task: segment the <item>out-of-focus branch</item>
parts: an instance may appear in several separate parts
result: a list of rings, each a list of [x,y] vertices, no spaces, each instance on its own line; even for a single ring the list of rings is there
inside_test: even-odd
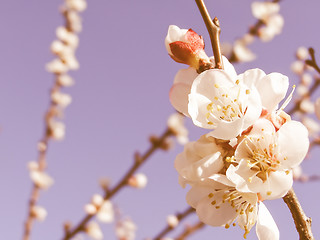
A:
[[[106,200],[110,199],[124,187],[128,185],[128,181],[129,179],[143,163],[145,163],[154,152],[158,149],[159,149],[163,148],[166,143],[166,139],[169,137],[174,135],[173,131],[169,128],[165,129],[167,130],[156,140],[154,138],[151,142],[152,144],[148,150],[142,155],[138,153],[135,154],[135,157],[134,162],[132,166],[117,184],[112,188],[106,191],[104,196],[104,200]],[[75,236],[78,233],[85,230],[86,226],[87,223],[96,215],[92,214],[94,215],[87,214],[73,229],[71,229],[65,232],[65,236],[63,238],[64,240],[68,240]],[[98,212],[99,211],[99,207],[98,206],[97,211]]]
[[[201,229],[206,225],[204,223],[199,221],[199,222],[191,226],[186,226],[186,227],[182,233],[175,238],[177,240],[183,240],[185,239],[192,234]]]
[[[212,48],[215,60],[215,68],[222,69],[223,69],[223,64],[221,50],[220,43],[220,39],[219,37],[221,30],[218,18],[216,17],[212,20],[205,5],[203,0],[195,0],[204,21],[210,37],[211,41]]]
[[[177,212],[176,217],[180,224],[181,220],[182,220],[195,211],[192,207],[188,207],[187,209],[180,213],[178,213]],[[165,236],[167,234],[172,231],[175,227],[171,226],[173,225],[168,224],[155,238],[152,239],[159,240]]]
[[[317,90],[320,85],[320,78],[316,78],[313,82],[313,83],[307,92],[298,99],[295,104],[288,112],[288,114],[292,114],[297,111],[300,110],[300,106],[302,102],[304,99],[309,97]],[[311,57],[311,59],[305,61],[306,64],[312,67],[320,74],[320,68],[317,63],[315,57],[315,52],[313,48],[309,48],[309,53]]]
[[[38,144],[38,156],[36,166],[33,167],[38,177],[37,180],[32,179],[34,183],[32,189],[28,205],[28,210],[27,219],[25,220],[23,238],[25,240],[29,240],[30,238],[33,223],[37,216],[34,209],[36,209],[41,188],[46,188],[41,185],[41,180],[39,176],[45,176],[44,172],[47,166],[46,157],[48,148],[49,140],[53,138],[58,139],[62,138],[64,134],[64,124],[55,122],[54,118],[61,116],[62,112],[61,108],[65,107],[70,103],[71,99],[67,94],[60,93],[61,87],[71,86],[73,82],[72,78],[65,73],[70,70],[74,70],[78,68],[78,63],[74,55],[76,49],[78,45],[78,38],[76,33],[80,32],[81,23],[81,19],[78,13],[86,9],[86,4],[85,0],[81,3],[75,6],[70,6],[66,1],[62,13],[65,19],[65,26],[57,30],[57,36],[59,39],[52,44],[51,49],[54,54],[57,55],[58,59],[54,60],[48,68],[48,71],[55,74],[55,81],[50,91],[51,97],[50,103],[45,115],[45,127],[43,136]],[[56,131],[58,126],[59,131]],[[47,175],[45,178],[49,178]],[[70,17],[71,14],[73,18]]]
[[[292,215],[297,230],[299,234],[299,239],[302,240],[314,240],[314,239],[311,228],[311,219],[306,216],[303,210],[293,189],[291,188],[287,194],[283,197],[284,202],[286,203]]]

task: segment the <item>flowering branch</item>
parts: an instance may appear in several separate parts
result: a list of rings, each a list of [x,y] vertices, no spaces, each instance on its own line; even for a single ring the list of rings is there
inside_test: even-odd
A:
[[[303,240],[313,240],[314,238],[311,229],[311,218],[308,218],[305,214],[297,198],[293,189],[291,188],[288,192],[283,198],[284,202],[286,203],[290,210],[295,223],[296,228],[299,234],[300,239]]]
[[[177,212],[176,217],[178,221],[178,225],[180,222],[180,221],[195,211],[192,207],[188,207],[186,210],[180,213],[178,213]],[[176,227],[177,226],[173,226],[168,223],[167,227],[162,230],[154,239],[156,240],[160,240],[162,238]]]
[[[187,226],[183,232],[178,236],[174,239],[179,240],[183,240],[187,238],[188,236],[201,229],[206,225],[203,222],[199,221],[199,222],[191,226]]]
[[[218,18],[216,17],[212,20],[205,5],[203,0],[195,0],[206,26],[211,40],[212,48],[215,60],[215,68],[222,69],[223,69],[223,64],[221,50],[220,45],[220,41],[219,37],[221,30]]]
[[[300,99],[298,99],[296,103],[291,110],[288,111],[288,114],[292,114],[297,111],[300,110],[300,106],[303,100],[304,99],[311,96],[318,88],[320,85],[320,78],[318,78],[314,80],[312,85],[308,91],[303,95],[302,95]],[[311,57],[311,59],[305,61],[306,64],[312,67],[320,74],[320,68],[317,63],[315,57],[315,52],[313,48],[309,48],[309,53]]]
[[[50,91],[51,95],[51,100],[45,116],[45,130],[42,139],[38,144],[38,157],[37,162],[32,162],[29,167],[31,172],[30,173],[33,183],[31,194],[28,206],[28,214],[24,226],[23,240],[29,240],[32,228],[33,222],[36,218],[41,219],[45,217],[46,213],[45,209],[37,206],[40,192],[41,189],[49,187],[53,181],[45,172],[47,165],[46,158],[49,140],[52,139],[61,140],[64,136],[64,124],[56,121],[55,118],[62,116],[62,108],[66,107],[71,102],[71,98],[69,95],[59,92],[63,87],[67,87],[73,84],[72,78],[66,74],[70,70],[75,70],[79,68],[79,66],[74,54],[78,44],[78,36],[75,34],[81,31],[81,19],[77,13],[86,9],[86,2],[83,0],[76,3],[72,1],[67,1],[63,7],[62,12],[65,19],[65,26],[57,28],[57,36],[59,40],[54,41],[51,46],[51,50],[58,58],[47,65],[47,70],[55,74],[56,79]]]
[[[142,155],[138,153],[135,154],[135,157],[134,162],[132,166],[118,183],[111,189],[106,189],[104,197],[104,201],[110,199],[124,187],[128,185],[128,181],[129,179],[143,163],[145,163],[150,156],[158,149],[159,149],[163,148],[166,144],[166,139],[170,136],[174,135],[173,131],[169,128],[167,128],[165,132],[156,140],[152,139],[151,143],[152,143],[151,147]],[[63,238],[64,240],[68,240],[75,236],[78,233],[85,230],[86,229],[86,225],[89,221],[91,219],[96,215],[94,214],[88,214],[71,230],[69,230],[65,231],[65,235]],[[97,213],[98,212],[100,208],[98,205],[97,209]]]

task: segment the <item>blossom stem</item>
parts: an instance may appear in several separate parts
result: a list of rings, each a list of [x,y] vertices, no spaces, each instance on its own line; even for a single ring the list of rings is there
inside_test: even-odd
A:
[[[311,219],[306,216],[303,210],[293,189],[292,187],[288,192],[283,198],[284,201],[287,205],[292,215],[297,230],[299,234],[299,239],[302,240],[314,240],[314,239],[311,228]]]
[[[150,147],[144,154],[140,156],[140,154],[136,153],[135,156],[135,160],[132,166],[117,184],[111,189],[105,191],[104,200],[106,200],[110,199],[124,187],[128,185],[128,181],[129,179],[143,163],[145,163],[149,158],[157,149],[161,149],[164,144],[166,140],[169,136],[173,136],[174,134],[170,128],[167,128],[165,132],[159,137],[157,141],[152,141],[152,145]],[[68,240],[75,236],[78,233],[85,230],[86,226],[86,224],[96,215],[94,214],[88,214],[72,229],[66,232],[64,238],[63,236],[63,240]],[[99,210],[99,208],[97,208],[97,213]]]
[[[212,48],[215,60],[215,68],[222,69],[223,69],[223,64],[221,51],[220,44],[220,39],[219,37],[221,30],[218,18],[216,17],[212,20],[207,9],[203,0],[195,0],[204,21],[210,37],[211,41]]]
[[[187,238],[188,236],[201,229],[206,225],[204,223],[199,221],[199,222],[191,226],[187,226],[183,232],[174,239],[179,240],[183,240]]]
[[[181,219],[182,220],[195,211],[192,207],[188,207],[187,209],[180,213],[177,213],[176,216],[180,224]],[[169,225],[169,224],[154,238],[152,239],[158,240],[162,239],[162,238],[174,229],[174,227]]]

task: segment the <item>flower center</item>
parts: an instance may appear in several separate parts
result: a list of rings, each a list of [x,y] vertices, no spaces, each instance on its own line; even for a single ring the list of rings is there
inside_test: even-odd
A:
[[[206,117],[208,125],[214,125],[218,121],[222,120],[226,121],[231,122],[237,119],[242,118],[245,113],[246,109],[242,109],[242,105],[239,101],[239,97],[241,92],[240,86],[238,87],[236,92],[231,91],[228,89],[223,88],[216,84],[213,86],[218,89],[217,94],[214,98],[212,102],[207,105],[207,113]],[[250,94],[250,89],[246,89],[246,94]]]
[[[231,225],[236,226],[235,220],[236,221],[238,217],[245,217],[245,223],[242,227],[243,227],[245,231],[244,238],[246,238],[246,236],[255,222],[255,218],[253,217],[255,213],[253,213],[255,205],[251,203],[247,200],[246,193],[241,193],[237,191],[234,187],[230,187],[225,189],[216,189],[214,193],[209,193],[208,196],[209,199],[212,199],[211,204],[213,206],[217,209],[221,209],[220,208],[222,204],[230,204],[232,208],[234,208],[236,213],[235,217],[229,220],[227,224],[224,225],[227,230]],[[217,199],[215,197],[218,195]]]
[[[276,156],[278,146],[273,140],[272,143],[268,143],[263,136],[259,138],[254,138],[250,137],[245,140],[246,146],[249,152],[249,157],[247,160],[247,166],[255,172],[254,176],[258,176],[264,183],[268,178],[269,173],[276,170],[279,166],[280,162]],[[251,181],[253,176],[248,179]]]

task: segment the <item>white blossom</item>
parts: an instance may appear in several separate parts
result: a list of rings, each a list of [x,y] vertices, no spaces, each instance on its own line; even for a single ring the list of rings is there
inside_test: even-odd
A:
[[[305,60],[309,57],[309,52],[307,48],[303,46],[302,46],[298,48],[296,52],[296,57],[300,60],[304,61]]]
[[[299,60],[295,61],[291,64],[291,69],[294,73],[299,75],[303,73],[304,69],[304,63],[301,61],[297,61]]]
[[[115,232],[118,239],[125,240],[134,240],[135,238],[135,233],[137,228],[135,224],[134,224],[132,220],[128,219],[123,219],[125,220],[120,221],[117,223]]]
[[[224,166],[223,162],[223,158],[228,154],[222,147],[222,145],[217,144],[215,139],[211,137],[206,137],[204,134],[198,141],[192,142],[187,143],[184,148],[183,152],[177,155],[174,165],[179,174],[179,182],[182,187],[185,187],[186,183],[195,182],[208,177],[214,174],[219,172]],[[225,145],[228,146],[227,142]]]
[[[67,65],[63,63],[60,59],[55,59],[53,60],[47,64],[46,65],[46,70],[49,72],[57,74],[62,74],[68,71],[69,69]]]
[[[272,123],[268,120],[264,119],[259,119],[253,126],[251,131],[239,144],[236,149],[234,162],[238,163],[238,166],[230,165],[226,174],[229,180],[235,183],[238,191],[247,192],[259,193],[263,199],[274,199],[283,197],[292,186],[292,169],[300,164],[306,155],[309,147],[308,132],[306,128],[299,122],[295,121],[290,121],[283,124],[277,132]]]
[[[107,223],[109,223],[113,221],[114,219],[114,212],[113,205],[110,200],[105,200],[100,207],[100,208],[97,214],[97,219],[102,222]]]
[[[148,179],[147,179],[146,175],[142,173],[137,173],[139,174],[136,174],[130,177],[128,181],[128,185],[135,188],[139,188],[141,189],[146,187]]]
[[[254,60],[255,58],[256,60],[256,55],[248,48],[247,44],[245,44],[242,40],[238,40],[234,43],[233,50],[233,51],[236,57],[239,62],[249,62]]]
[[[52,101],[57,104],[64,108],[68,106],[71,103],[72,99],[70,95],[68,94],[62,93],[58,91],[56,91],[52,93],[51,96]]]
[[[30,173],[30,177],[34,184],[38,186],[39,188],[47,190],[54,182],[53,178],[52,178],[46,173],[42,171],[38,170],[31,170]]]
[[[184,116],[178,113],[174,113],[169,116],[167,124],[171,131],[173,132],[176,137],[178,142],[182,145],[186,144],[189,141],[188,136],[188,131],[187,129],[184,125]]]
[[[260,203],[257,194],[241,192],[237,190],[232,182],[227,179],[224,175],[215,174],[208,179],[204,181],[194,184],[188,193],[186,199],[189,205],[196,209],[196,212],[200,220],[206,224],[213,226],[224,226],[228,228],[232,225],[238,224],[245,231],[244,238],[248,234],[256,222],[256,230],[259,240],[279,240],[279,231],[272,217],[269,212],[265,207],[261,201]],[[267,238],[266,236],[274,236],[271,238]]]
[[[85,230],[89,237],[90,237],[95,240],[102,240],[103,238],[103,234],[100,227],[98,223],[92,221],[88,223]]]
[[[74,81],[71,76],[70,76],[66,74],[62,74],[58,76],[57,79],[58,83],[62,86],[65,87],[69,87],[73,85],[74,85]]]
[[[66,3],[67,7],[73,10],[80,12],[84,11],[87,7],[87,5],[86,0],[66,0]]]
[[[178,220],[177,216],[173,215],[168,215],[167,218],[167,223],[170,227],[175,228],[179,223],[179,218]]]
[[[40,206],[33,206],[31,209],[31,213],[35,218],[36,219],[39,221],[43,221],[45,220],[47,216],[47,212],[45,208]]]

